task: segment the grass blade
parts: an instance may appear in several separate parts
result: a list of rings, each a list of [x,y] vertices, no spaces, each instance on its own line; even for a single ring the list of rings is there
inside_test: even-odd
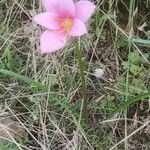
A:
[[[0,68],[0,73],[7,76],[12,77],[15,79],[17,79],[25,82],[31,85],[32,86],[33,86],[38,89],[45,90],[47,90],[46,86],[42,85],[43,84],[38,81],[36,81],[25,76],[19,74],[12,71],[11,71],[4,69]]]
[[[135,37],[133,40],[132,38],[132,41],[138,43],[148,45],[150,45],[150,40],[147,40],[139,38],[136,39]]]
[[[147,99],[150,95],[150,92],[147,93],[143,93],[137,96],[133,96],[129,97],[129,99],[121,104],[120,106],[113,111],[112,111],[110,116],[108,117],[111,118],[117,113],[121,111],[129,108],[130,106],[139,101],[144,101],[146,97]]]

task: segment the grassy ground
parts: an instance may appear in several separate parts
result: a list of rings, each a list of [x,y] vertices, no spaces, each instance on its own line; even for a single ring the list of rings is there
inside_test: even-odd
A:
[[[127,1],[123,0],[94,0],[98,8],[89,23],[89,34],[81,38],[81,45],[82,55],[85,66],[85,75],[87,88],[88,106],[90,114],[88,124],[82,114],[82,92],[80,76],[76,53],[76,47],[77,39],[71,39],[68,43],[65,49],[54,54],[42,55],[38,54],[39,46],[39,36],[41,32],[41,28],[32,22],[32,17],[43,10],[38,0],[0,0],[0,90],[0,150],[36,150],[40,149],[45,150],[132,150],[146,150],[150,149],[150,117],[150,103],[149,99],[150,95],[150,52],[149,54],[150,46],[150,4],[149,0],[131,0]],[[102,78],[95,77],[93,73],[96,68],[104,69],[104,74]]]

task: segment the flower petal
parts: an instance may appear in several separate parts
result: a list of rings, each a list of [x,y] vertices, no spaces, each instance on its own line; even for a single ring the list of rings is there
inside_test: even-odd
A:
[[[60,1],[59,6],[59,13],[66,16],[66,15],[70,17],[74,17],[75,15],[75,6],[73,0],[57,0]]]
[[[42,35],[40,41],[41,53],[51,53],[56,51],[64,47],[65,47],[65,45],[67,41],[66,37],[63,36],[59,34],[59,32],[52,31],[48,30],[46,30]]]
[[[91,2],[86,0],[81,0],[75,4],[75,11],[76,17],[84,22],[86,22],[92,15],[96,7],[94,4],[94,3]]]
[[[60,15],[64,15],[62,16],[66,15],[64,16],[68,15],[72,17],[76,16],[75,15],[75,6],[73,0],[42,0],[42,2],[46,10],[46,11],[50,12],[54,12]]]
[[[57,22],[58,15],[57,15],[54,13],[43,13],[36,15],[33,19],[34,21],[40,25],[41,25],[49,29],[56,30],[54,29],[59,29],[58,20]]]
[[[71,31],[69,34],[72,36],[79,36],[83,35],[87,33],[87,29],[85,25],[82,21],[78,19],[74,19],[74,23]]]
[[[44,7],[47,12],[54,12],[54,8],[53,4],[54,0],[42,0],[42,3]],[[55,1],[56,1],[57,0],[55,0]]]

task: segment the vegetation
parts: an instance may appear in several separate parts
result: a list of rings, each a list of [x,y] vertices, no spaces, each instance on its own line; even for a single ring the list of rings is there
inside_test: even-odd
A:
[[[123,149],[128,150],[149,150],[150,141],[150,128],[149,124],[150,106],[150,55],[149,51],[150,47],[150,2],[147,0],[131,0],[127,1],[123,0],[113,0],[105,1],[95,0],[94,2],[97,6],[96,11],[89,23],[89,34],[80,38],[80,49],[84,66],[80,69],[78,63],[77,51],[79,52],[77,47],[78,39],[71,39],[64,50],[53,54],[43,55],[39,54],[39,37],[42,29],[32,21],[32,17],[36,14],[42,11],[42,7],[38,0],[0,0],[0,92],[0,150],[40,150],[49,150],[53,149],[60,150],[64,149],[71,150],[119,150]],[[82,101],[83,97],[82,92],[87,93],[86,98],[88,105],[88,122],[82,112],[84,107]],[[99,78],[94,75],[94,70],[98,68],[104,69],[104,75]],[[85,84],[81,87],[81,81],[85,77]],[[81,77],[80,70],[84,68],[84,73]]]

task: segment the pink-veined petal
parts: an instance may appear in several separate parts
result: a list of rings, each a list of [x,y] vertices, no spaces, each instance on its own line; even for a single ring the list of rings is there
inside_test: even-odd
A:
[[[73,17],[75,16],[75,6],[73,0],[58,0],[60,1],[59,6],[59,13],[66,16],[66,15],[70,17],[70,16]]]
[[[82,0],[78,1],[75,5],[75,11],[76,17],[84,22],[85,22],[91,17],[93,13],[96,8],[96,5],[95,7],[94,3],[91,2],[86,0]]]
[[[46,10],[46,11],[50,12],[54,12],[58,14],[59,15],[66,16],[71,17],[69,16],[74,17],[75,15],[75,6],[73,0],[42,0],[42,2]]]
[[[60,28],[57,20],[58,17],[59,16],[54,13],[42,13],[37,15],[33,18],[33,19],[36,23],[45,27],[49,29],[56,30]]]
[[[65,47],[65,45],[67,41],[66,37],[65,37],[60,34],[59,33],[59,32],[52,31],[50,30],[46,30],[41,36],[41,37],[40,41],[41,53],[51,53],[56,51],[64,47]]]
[[[85,25],[82,21],[78,19],[74,19],[74,23],[72,28],[69,34],[69,35],[74,36],[79,36],[83,35],[87,33],[87,29]]]

